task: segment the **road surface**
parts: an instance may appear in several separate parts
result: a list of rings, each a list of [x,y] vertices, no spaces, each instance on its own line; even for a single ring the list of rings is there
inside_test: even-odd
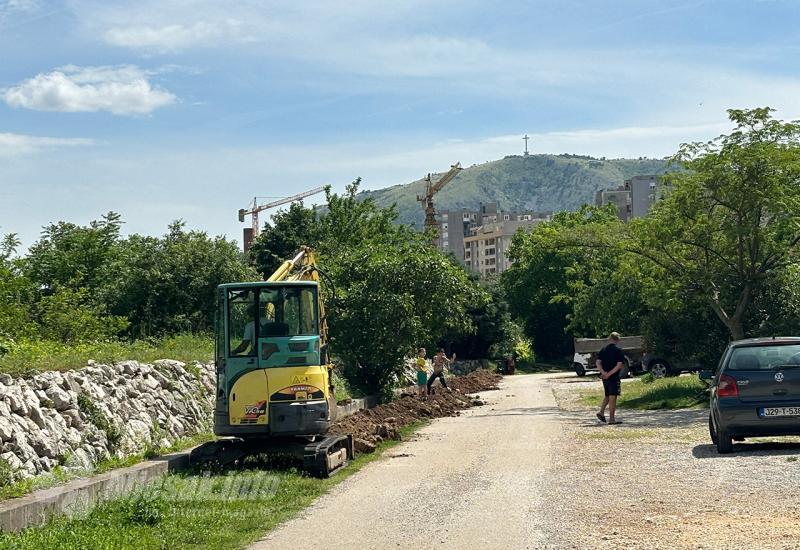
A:
[[[337,486],[297,518],[288,522],[254,545],[255,549],[282,549],[295,547],[301,543],[329,548],[438,548],[447,549],[540,548],[547,545],[541,518],[543,514],[543,479],[551,459],[552,444],[559,432],[557,407],[545,376],[516,376],[503,379],[500,390],[480,394],[488,405],[465,411],[458,417],[440,419],[419,431],[415,437],[393,448],[380,460],[370,464]]]

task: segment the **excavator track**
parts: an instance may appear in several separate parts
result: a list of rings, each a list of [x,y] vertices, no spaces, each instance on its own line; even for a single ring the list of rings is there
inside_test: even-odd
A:
[[[349,461],[354,458],[353,436],[330,435],[318,441],[310,443],[304,448],[303,469],[316,477],[328,477],[347,465]]]
[[[354,457],[353,436],[336,435],[320,436],[313,441],[300,438],[281,440],[254,438],[256,439],[225,438],[207,442],[191,451],[189,461],[191,466],[213,470],[218,470],[238,465],[247,457],[261,454],[278,453],[290,454],[302,460],[303,470],[316,477],[327,478],[348,464]]]

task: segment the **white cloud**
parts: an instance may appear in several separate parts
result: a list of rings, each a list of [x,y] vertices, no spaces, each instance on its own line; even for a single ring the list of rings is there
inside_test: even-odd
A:
[[[85,138],[60,138],[10,133],[0,133],[0,156],[13,156],[24,154],[33,153],[43,149],[91,145],[95,143],[94,140]]]
[[[208,46],[215,43],[222,38],[235,36],[240,24],[235,20],[229,20],[221,23],[217,22],[198,21],[192,24],[170,24],[162,26],[156,26],[142,25],[113,27],[104,33],[104,39],[111,45],[161,53],[175,52],[194,46]]]
[[[152,86],[148,79],[148,73],[133,65],[86,67],[80,67],[69,65],[47,73],[41,73],[10,88],[0,91],[0,95],[9,106],[46,111],[73,112],[87,112],[106,111],[120,115],[147,114],[158,108],[176,102],[176,96],[165,90]]]

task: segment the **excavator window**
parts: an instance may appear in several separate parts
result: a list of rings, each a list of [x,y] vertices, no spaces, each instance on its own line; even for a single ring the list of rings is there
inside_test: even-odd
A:
[[[255,292],[250,290],[230,290],[228,298],[228,342],[231,356],[254,356],[256,352],[256,332],[255,328],[256,310]]]
[[[293,287],[281,287],[269,289],[263,289],[260,296],[259,305],[261,317],[260,337],[314,335],[318,334],[318,323],[315,290],[311,288]]]

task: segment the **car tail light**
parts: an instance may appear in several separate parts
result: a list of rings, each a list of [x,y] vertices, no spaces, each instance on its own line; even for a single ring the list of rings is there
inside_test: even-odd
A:
[[[736,379],[728,375],[724,374],[720,376],[717,386],[717,397],[739,397],[739,392]]]

